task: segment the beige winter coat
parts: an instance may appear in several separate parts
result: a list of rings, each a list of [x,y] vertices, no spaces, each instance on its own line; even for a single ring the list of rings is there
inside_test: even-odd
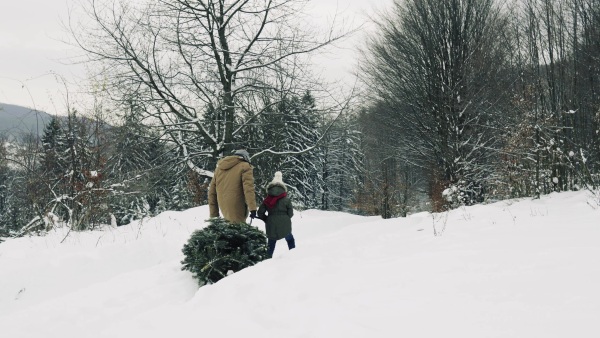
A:
[[[219,217],[219,208],[223,216],[223,218],[233,223],[245,222],[249,211],[257,210],[253,173],[253,167],[238,156],[227,156],[219,161],[210,184],[209,189],[208,200],[210,212],[210,217]]]

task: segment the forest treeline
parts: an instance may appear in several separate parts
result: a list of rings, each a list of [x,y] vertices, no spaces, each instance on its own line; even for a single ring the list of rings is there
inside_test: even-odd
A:
[[[349,34],[332,28],[324,37],[309,31],[300,14],[302,1],[160,1],[146,7],[92,0],[84,9],[86,24],[71,23],[75,43],[84,51],[91,68],[99,71],[92,77],[99,103],[83,113],[70,108],[63,117],[55,117],[40,137],[25,135],[19,142],[3,140],[0,152],[0,235],[17,235],[49,229],[60,221],[75,230],[89,229],[101,224],[119,225],[166,210],[180,210],[206,203],[206,188],[218,159],[243,146],[252,154],[258,198],[275,171],[282,171],[298,207],[397,217],[424,210],[435,211],[515,197],[535,197],[557,191],[597,189],[600,184],[600,0],[404,0],[373,16],[375,29],[361,45],[362,59],[357,70],[362,88],[345,97],[337,95],[308,72],[309,58]]]

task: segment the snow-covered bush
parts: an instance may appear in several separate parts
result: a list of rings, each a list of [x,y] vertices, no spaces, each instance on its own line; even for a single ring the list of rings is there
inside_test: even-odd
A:
[[[195,231],[182,249],[185,256],[182,269],[192,272],[201,285],[215,283],[232,272],[236,272],[253,265],[265,259],[267,255],[266,235],[257,228],[245,223],[232,224],[221,218],[213,218],[207,221],[211,224],[204,228]]]
[[[447,203],[449,207],[453,209],[465,205],[471,205],[483,202],[483,190],[482,186],[476,183],[464,181],[460,181],[455,184],[452,184],[442,192],[442,197]]]

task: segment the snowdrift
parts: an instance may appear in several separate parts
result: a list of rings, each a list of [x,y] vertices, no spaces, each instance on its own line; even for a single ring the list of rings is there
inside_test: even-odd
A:
[[[229,276],[215,284],[199,288],[189,272],[180,271],[181,249],[193,230],[203,227],[208,214],[207,206],[180,212],[171,212],[115,229],[76,233],[59,228],[46,236],[10,239],[0,244],[0,330],[2,337],[51,337],[72,338],[95,337],[393,337],[600,337],[600,263],[600,204],[597,197],[587,191],[549,195],[539,200],[514,200],[463,208],[440,214],[419,213],[406,218],[391,220],[312,210],[297,213],[292,222],[298,248],[288,251],[284,241],[279,241],[274,258]],[[253,224],[262,227],[262,222],[255,220]]]

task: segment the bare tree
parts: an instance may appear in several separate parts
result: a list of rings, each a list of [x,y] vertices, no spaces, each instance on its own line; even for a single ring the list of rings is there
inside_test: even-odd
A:
[[[126,1],[112,1],[88,0],[85,12],[93,24],[83,25],[71,21],[71,30],[77,44],[87,53],[88,61],[102,63],[101,77],[107,91],[117,100],[134,96],[140,100],[145,118],[152,123],[158,123],[171,141],[178,145],[181,158],[198,174],[210,177],[217,158],[244,143],[238,136],[242,130],[253,123],[256,118],[289,94],[300,96],[307,90],[316,91],[307,70],[308,56],[313,52],[343,37],[331,30],[321,38],[308,30],[309,25],[301,12],[306,0],[161,0],[145,5],[130,4]]]
[[[481,199],[486,179],[492,167],[500,140],[497,132],[501,99],[504,93],[501,89],[505,76],[507,46],[503,28],[507,21],[500,7],[492,0],[476,0],[466,1],[408,0],[395,2],[393,9],[376,20],[379,29],[372,37],[365,54],[364,79],[372,90],[376,109],[388,117],[388,123],[393,123],[402,136],[396,149],[402,150],[396,155],[420,167],[430,183],[430,197],[439,199],[438,192],[452,185],[458,189],[460,202],[474,203]]]
[[[599,60],[597,56],[598,40],[590,37],[596,36],[600,25],[600,2],[596,0],[528,0],[515,3],[515,26],[511,30],[516,38],[515,42],[513,70],[519,74],[513,90],[513,108],[511,113],[514,117],[513,128],[507,132],[507,140],[503,162],[505,174],[499,179],[505,182],[511,196],[537,196],[554,191],[560,191],[598,185],[596,176],[598,159],[598,104],[600,100],[598,94]]]

